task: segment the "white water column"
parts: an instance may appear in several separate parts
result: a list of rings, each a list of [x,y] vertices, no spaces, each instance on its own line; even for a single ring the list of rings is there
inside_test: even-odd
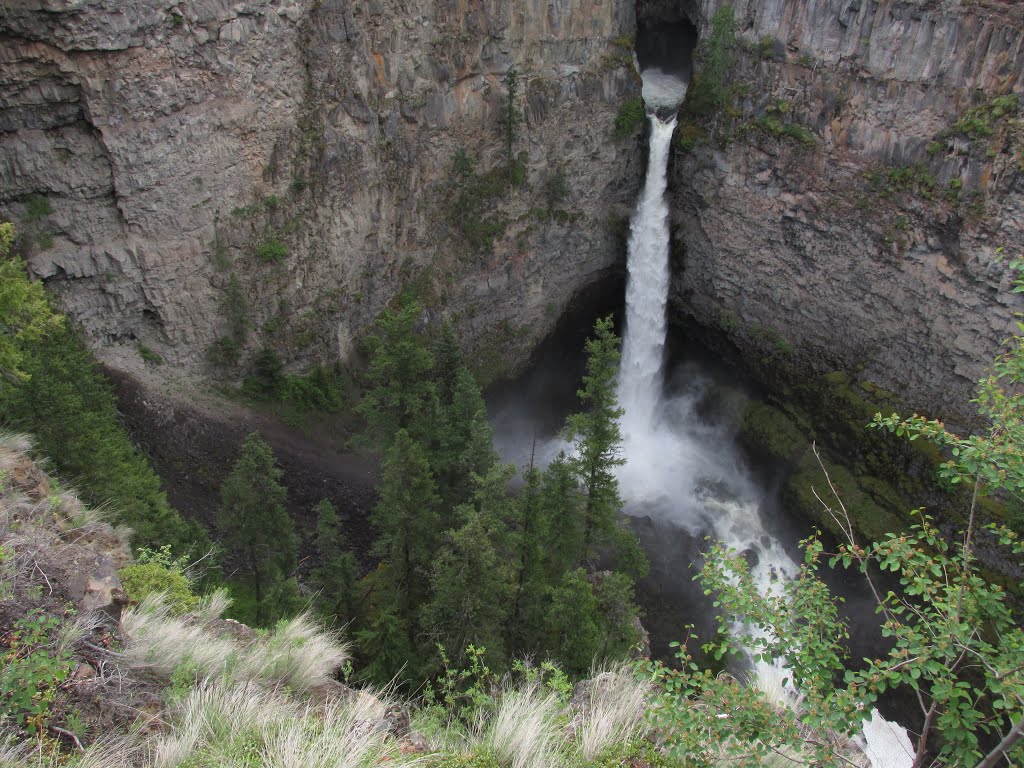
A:
[[[642,196],[631,223],[627,262],[629,274],[626,296],[626,324],[619,382],[619,402],[626,412],[622,424],[626,441],[647,434],[653,426],[657,407],[661,400],[663,358],[666,333],[666,309],[669,275],[669,242],[668,205],[666,199],[668,157],[676,120],[662,121],[654,114],[649,114],[651,132],[649,165]]]

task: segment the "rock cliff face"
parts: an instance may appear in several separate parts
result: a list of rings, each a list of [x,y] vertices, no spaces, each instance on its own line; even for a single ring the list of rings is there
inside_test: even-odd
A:
[[[470,343],[493,347],[514,365],[549,328],[576,290],[623,257],[615,223],[632,204],[641,172],[639,139],[615,143],[610,136],[618,104],[640,92],[626,40],[636,27],[632,4],[623,0],[558,0],[548,3],[495,0],[293,0],[184,0],[175,4],[150,0],[14,0],[0,17],[0,215],[17,222],[32,269],[45,279],[94,344],[120,367],[131,367],[137,344],[145,344],[177,367],[195,372],[206,364],[206,351],[233,326],[249,351],[268,344],[297,365],[351,354],[353,340],[399,291],[410,287],[436,314],[457,315]],[[510,191],[499,169],[506,164],[498,118],[506,96],[505,74],[514,66],[519,74],[516,107],[525,115],[512,149],[524,165],[522,183]],[[476,163],[457,183],[451,168],[460,150]]]
[[[773,346],[778,357],[820,370],[838,367],[857,372],[934,414],[954,418],[1013,324],[1012,311],[1020,306],[998,249],[1017,254],[1024,245],[1024,144],[1015,101],[997,96],[1019,93],[1024,82],[1024,26],[1019,8],[980,3],[843,0],[734,1],[738,41],[729,108],[681,127],[693,149],[679,147],[673,162],[674,234],[679,253],[672,285],[675,315],[722,329],[752,352]],[[640,3],[640,19],[687,15],[707,33],[722,2],[665,3]]]

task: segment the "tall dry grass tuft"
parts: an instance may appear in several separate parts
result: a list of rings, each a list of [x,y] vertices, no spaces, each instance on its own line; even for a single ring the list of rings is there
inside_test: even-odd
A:
[[[232,600],[226,588],[220,588],[200,598],[199,602],[189,611],[189,615],[195,618],[198,623],[207,624],[220,618],[232,604]]]
[[[27,435],[23,434],[0,431],[0,470],[8,470],[17,462],[21,455],[26,454],[31,448],[33,444],[31,437]]]
[[[139,765],[139,761],[142,756],[137,742],[127,735],[118,737],[107,737],[88,746],[77,761],[73,762],[74,768],[134,768]]]
[[[169,676],[181,665],[187,662],[193,664],[199,678],[219,677],[227,671],[229,663],[237,657],[238,647],[230,639],[217,637],[183,617],[173,616],[167,603],[161,594],[150,594],[138,605],[125,612],[121,620],[128,639],[123,655],[129,667],[146,668],[164,676]]]
[[[262,679],[287,685],[292,691],[301,692],[314,686],[328,683],[350,657],[346,646],[336,633],[325,630],[306,612],[278,625],[266,642],[255,646],[247,651],[243,664],[244,673],[254,679]]]
[[[224,685],[207,681],[198,685],[181,703],[172,717],[174,729],[170,734],[158,737],[151,747],[151,765],[155,768],[176,768],[201,752],[209,758],[200,764],[231,764],[227,755],[240,739],[254,737],[270,724],[290,718],[295,714],[286,697],[252,684]]]
[[[305,709],[302,714],[291,719],[282,727],[266,729],[262,754],[262,764],[271,768],[355,768],[395,761],[395,744],[388,739],[387,731],[377,726],[386,706],[386,702],[373,696],[361,695],[346,701],[334,700],[320,710]]]
[[[514,768],[549,768],[557,763],[559,731],[558,720],[561,708],[556,696],[552,693],[543,691],[537,686],[525,686],[521,688],[505,690],[500,696],[495,714],[480,727],[479,735],[480,743],[494,754],[502,764]]]
[[[643,729],[650,688],[648,684],[639,680],[631,666],[624,662],[601,671],[596,670],[588,684],[585,700],[580,704],[582,721],[577,730],[580,752],[586,760],[594,759],[613,744],[628,742]]]

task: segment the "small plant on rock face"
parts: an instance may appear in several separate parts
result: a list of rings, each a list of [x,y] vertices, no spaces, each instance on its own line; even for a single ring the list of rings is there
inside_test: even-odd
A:
[[[519,77],[516,69],[513,65],[507,72],[504,80],[506,87],[506,100],[501,110],[499,121],[505,144],[507,170],[510,182],[514,185],[518,184],[514,179],[516,163],[513,153],[514,146],[519,133],[519,127],[523,121],[523,114],[516,106],[519,87]]]
[[[642,99],[638,97],[626,100],[620,107],[615,122],[614,134],[616,139],[622,139],[631,136],[642,125],[645,114],[645,109]]]
[[[33,195],[25,200],[25,220],[32,222],[38,221],[52,213],[52,207],[48,198],[42,195]]]
[[[275,238],[271,238],[259,244],[255,248],[254,253],[261,261],[271,263],[282,263],[287,257],[289,252],[287,246],[279,240]]]
[[[146,345],[141,343],[138,346],[138,351],[140,356],[144,362],[159,365],[163,363],[163,359],[161,355],[150,348]]]

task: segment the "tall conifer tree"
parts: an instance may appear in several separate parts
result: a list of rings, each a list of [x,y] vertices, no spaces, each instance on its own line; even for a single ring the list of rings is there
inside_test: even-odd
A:
[[[285,508],[286,491],[281,481],[284,472],[277,466],[270,448],[255,431],[245,438],[241,454],[232,471],[221,486],[221,504],[216,518],[224,546],[237,558],[247,584],[251,586],[255,597],[254,622],[266,625],[294,606],[295,585],[287,585],[297,564],[297,538],[292,521]]]

